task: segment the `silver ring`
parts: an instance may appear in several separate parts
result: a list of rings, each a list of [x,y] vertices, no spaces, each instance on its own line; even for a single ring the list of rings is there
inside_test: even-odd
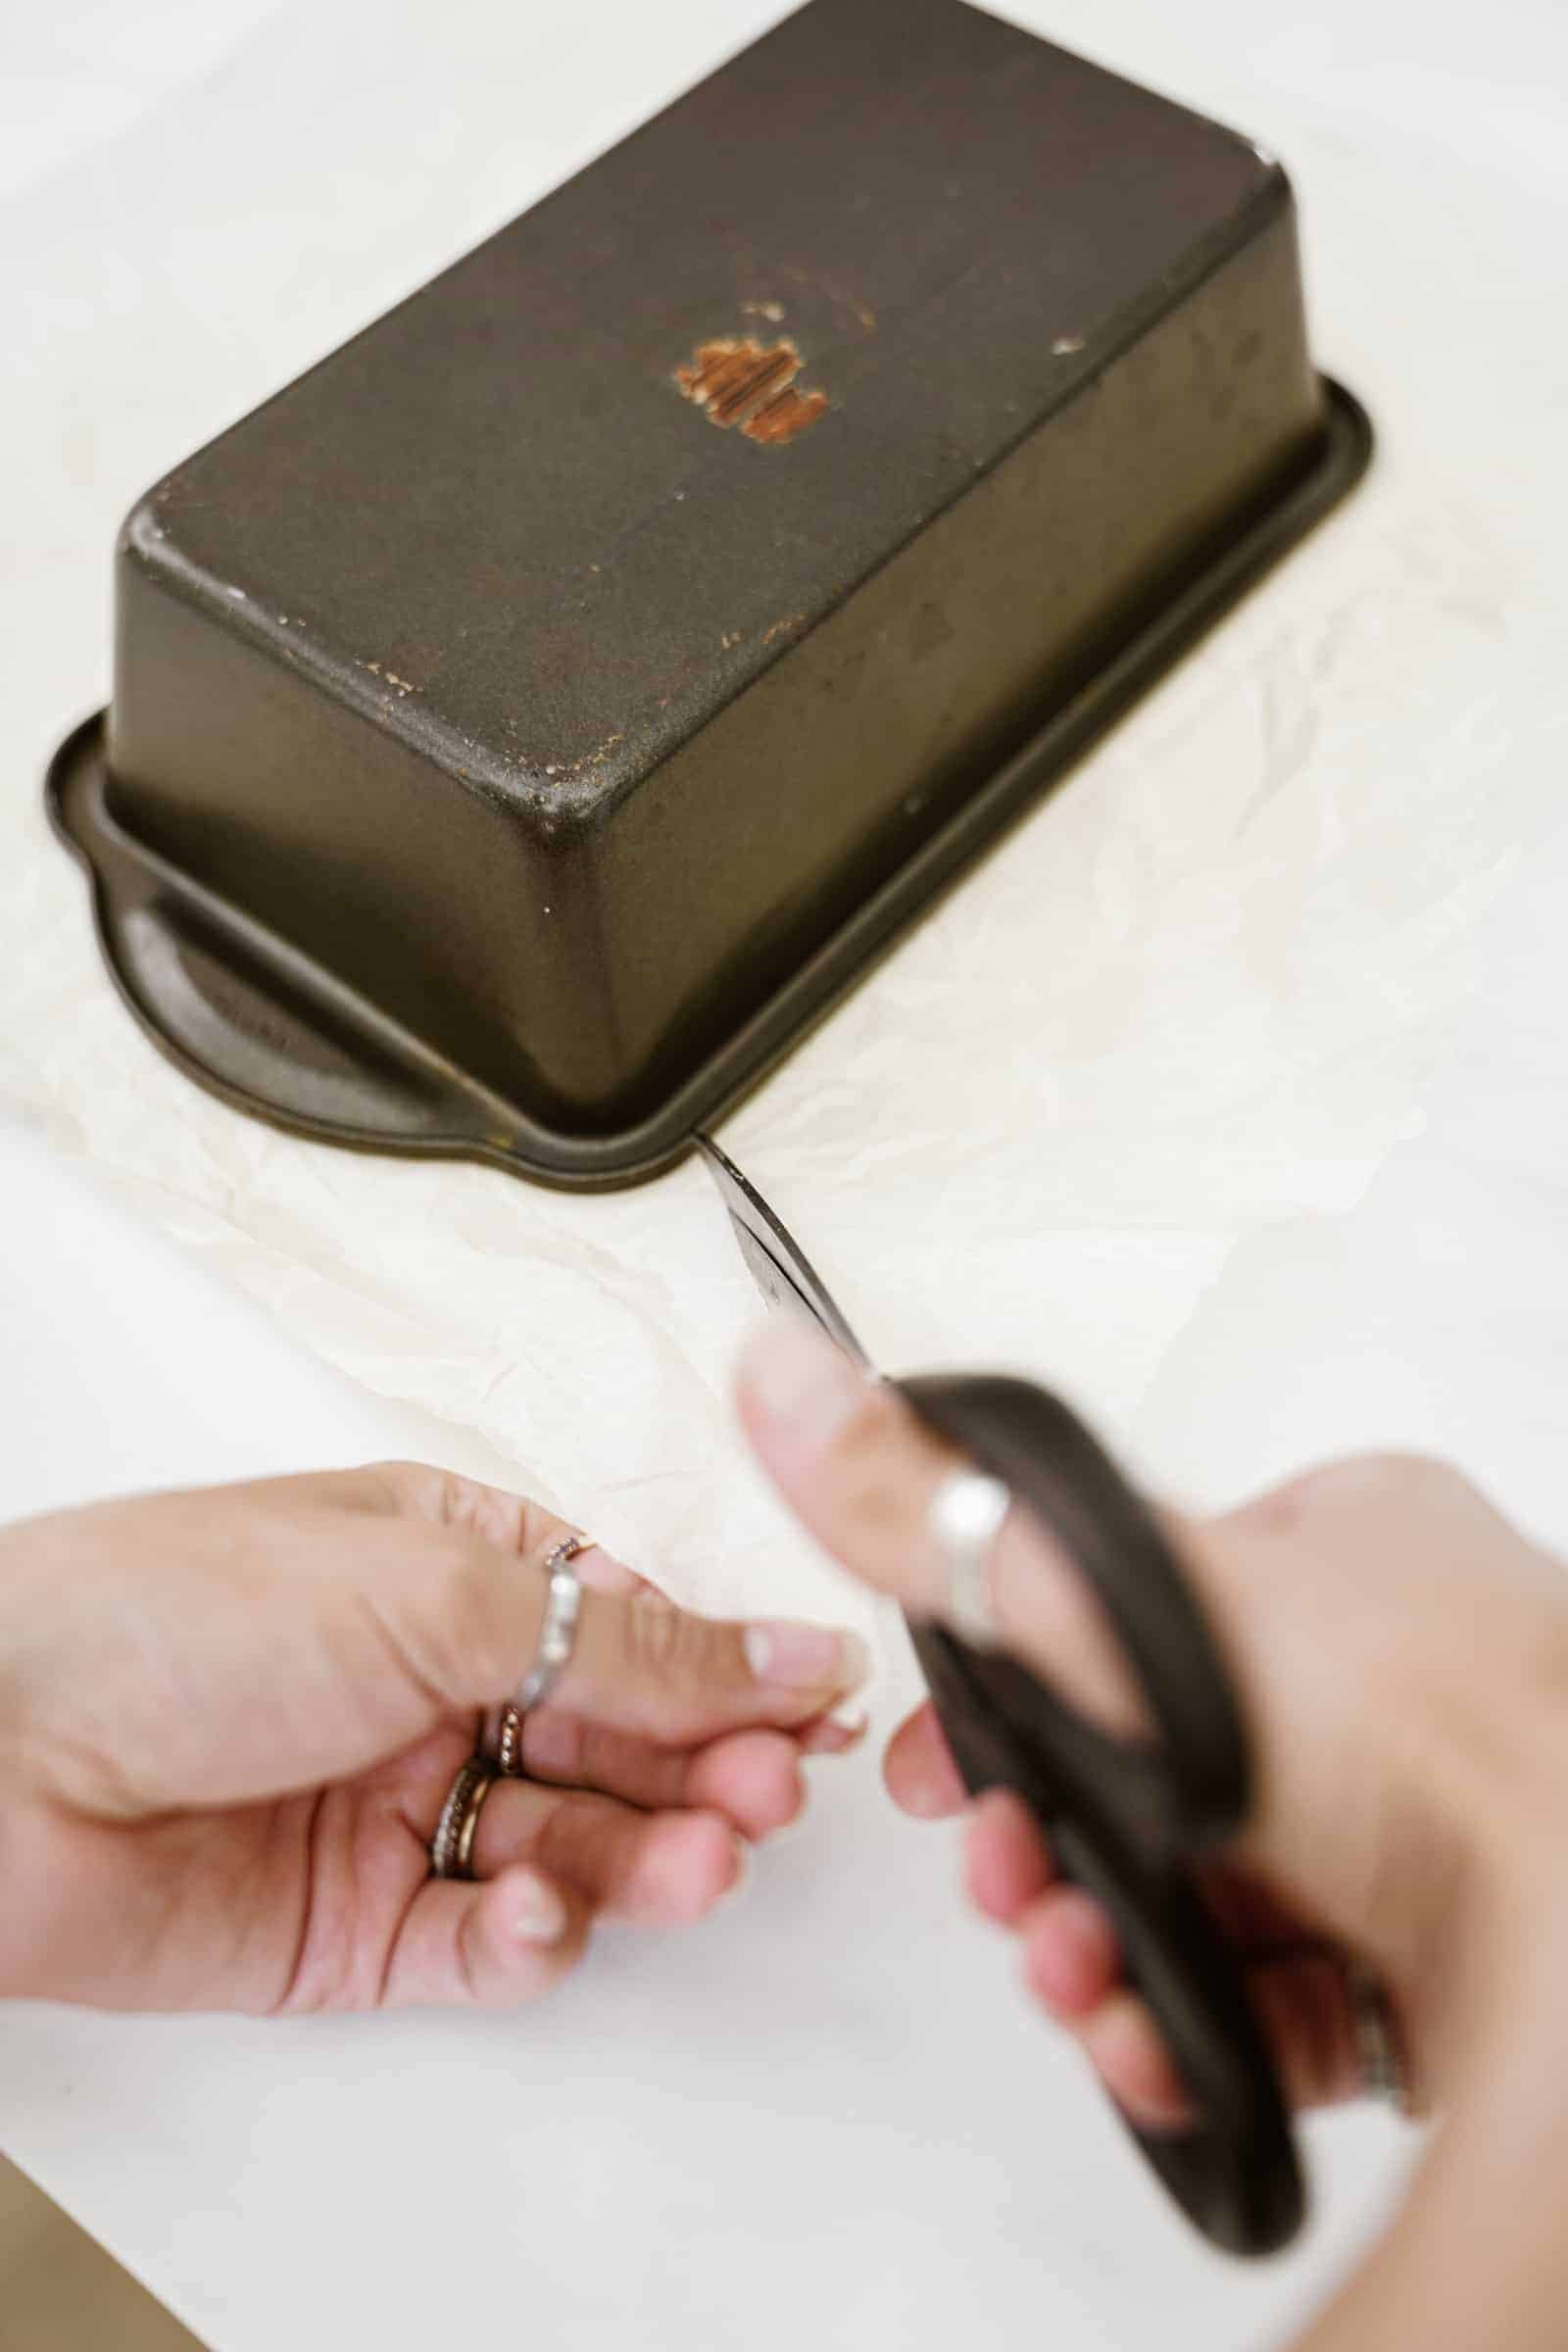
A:
[[[480,1754],[469,1757],[459,1770],[447,1793],[429,1848],[433,1875],[439,1879],[470,1880],[473,1876],[471,1861],[480,1811],[498,1776],[487,1759]]]
[[[1363,2094],[1388,2102],[1408,2115],[1413,2112],[1411,2080],[1404,2037],[1386,1987],[1377,1975],[1356,1957],[1348,1956],[1344,1966]]]
[[[591,1545],[586,1538],[571,1534],[554,1544],[543,1566],[548,1581],[545,1611],[534,1660],[525,1678],[510,1700],[487,1715],[480,1744],[504,1777],[522,1778],[522,1723],[527,1712],[543,1703],[571,1657],[583,1593],[580,1581],[570,1563]]]
[[[927,1513],[928,1532],[946,1571],[946,1614],[954,1629],[964,1639],[980,1646],[995,1646],[1001,1642],[991,1592],[992,1551],[1013,1500],[1008,1488],[996,1478],[973,1469],[959,1469],[945,1479],[933,1494]]]

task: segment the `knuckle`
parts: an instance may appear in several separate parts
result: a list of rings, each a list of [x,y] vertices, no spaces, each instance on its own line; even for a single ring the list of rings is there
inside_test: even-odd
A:
[[[428,1561],[432,1615],[441,1632],[441,1645],[453,1661],[455,1678],[461,1660],[465,1683],[477,1676],[487,1688],[493,1684],[498,1694],[508,1680],[514,1662],[508,1638],[507,1613],[497,1607],[497,1563],[493,1554],[467,1538],[461,1530],[454,1529],[433,1547]]]
[[[434,1470],[429,1474],[428,1494],[428,1513],[442,1526],[460,1529],[470,1529],[475,1522],[477,1491],[469,1481],[450,1471]]]
[[[394,1457],[368,1465],[365,1475],[381,1489],[390,1507],[395,1511],[420,1517],[430,1515],[427,1509],[434,1486],[443,1475],[430,1465],[409,1458]]]
[[[622,1610],[623,1639],[632,1670],[641,1678],[656,1685],[682,1688],[701,1678],[706,1661],[707,1630],[700,1621],[677,1607],[654,1608],[641,1607]]]
[[[1392,1450],[1368,1450],[1312,1466],[1278,1485],[1234,1515],[1239,1522],[1285,1535],[1309,1528],[1326,1518],[1382,1501],[1420,1501],[1459,1490],[1465,1483],[1451,1465],[1429,1453]]]
[[[570,1785],[592,1785],[606,1768],[601,1742],[605,1735],[586,1719],[557,1707],[543,1705],[530,1710],[522,1720],[522,1757],[525,1770],[543,1780]]]
[[[529,1858],[554,1875],[566,1877],[592,1863],[595,1845],[603,1839],[603,1829],[591,1805],[580,1799],[571,1804],[565,1792],[548,1795],[542,1807],[535,1805],[533,1823],[527,1849]]]
[[[515,1549],[526,1525],[526,1503],[453,1471],[433,1470],[427,1473],[426,1511],[440,1525],[465,1531],[502,1548]]]
[[[1428,1490],[1457,1476],[1436,1456],[1413,1450],[1384,1449],[1360,1451],[1306,1475],[1315,1481],[1321,1500],[1360,1499],[1370,1493]]]
[[[509,1551],[525,1547],[542,1522],[549,1532],[537,1540],[542,1550],[563,1532],[530,1501],[443,1467],[411,1460],[393,1460],[376,1465],[371,1475],[380,1483],[394,1509],[403,1514],[437,1527],[466,1532]]]
[[[839,1510],[852,1518],[860,1536],[871,1544],[906,1537],[917,1491],[910,1478],[911,1458],[926,1457],[933,1470],[947,1466],[946,1449],[921,1430],[911,1414],[889,1394],[869,1389],[836,1441],[832,1479]]]
[[[471,1523],[470,1482],[442,1467],[413,1459],[394,1459],[375,1465],[373,1475],[380,1484],[392,1510],[401,1516],[436,1527],[464,1528]]]

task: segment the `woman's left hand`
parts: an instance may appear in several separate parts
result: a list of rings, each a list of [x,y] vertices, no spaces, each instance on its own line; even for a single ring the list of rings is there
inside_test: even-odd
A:
[[[430,1877],[429,1844],[446,1792],[474,1744],[481,1712],[516,1689],[534,1657],[545,1608],[545,1560],[570,1529],[534,1503],[414,1464],[98,1505],[0,1532],[0,1991],[126,2008],[288,2011],[439,2002],[518,2003],[546,1989],[573,1965],[599,1913],[664,1927],[699,1919],[738,1881],[746,1846],[792,1821],[804,1800],[802,1753],[850,1746],[858,1733],[834,1718],[866,1670],[856,1636],[798,1625],[721,1623],[685,1612],[595,1547],[575,1560],[585,1591],[572,1655],[548,1702],[525,1718],[522,1779],[498,1781],[478,1817],[472,1884]]]

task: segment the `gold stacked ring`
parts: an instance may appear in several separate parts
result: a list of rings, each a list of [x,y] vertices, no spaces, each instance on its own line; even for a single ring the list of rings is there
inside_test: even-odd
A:
[[[499,1775],[487,1758],[474,1754],[462,1765],[447,1793],[430,1845],[432,1873],[438,1879],[472,1880],[472,1856],[481,1809]]]

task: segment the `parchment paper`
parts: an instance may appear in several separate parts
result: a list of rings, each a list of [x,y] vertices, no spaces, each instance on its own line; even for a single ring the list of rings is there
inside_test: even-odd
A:
[[[1319,354],[1372,408],[1383,443],[1373,481],[1024,825],[724,1129],[724,1142],[796,1228],[888,1365],[994,1361],[1059,1382],[1164,1491],[1215,1502],[1333,1446],[1404,1442],[1457,1451],[1545,1535],[1568,1538],[1560,1406],[1567,1318],[1563,539],[1568,511],[1563,18],[1555,0],[1497,0],[1484,23],[1400,0],[1326,0],[1280,15],[1240,0],[1028,0],[1010,12],[1262,137],[1298,179]],[[706,1176],[693,1165],[634,1194],[568,1199],[475,1169],[338,1156],[245,1122],[189,1087],[134,1032],[97,963],[79,876],[43,829],[37,785],[49,749],[105,695],[113,530],[146,482],[751,36],[774,12],[758,0],[467,0],[146,6],[64,0],[0,28],[0,316],[5,319],[0,691],[0,1096],[368,1389],[432,1409],[679,1592],[710,1603],[859,1608],[762,1497],[728,1423],[729,1363],[758,1308]],[[1374,2124],[1337,2126],[1331,2230],[1283,2271],[1240,2282],[1135,2202],[1125,2150],[1044,2036],[1030,2101],[1012,2099],[1010,2011],[929,2024],[942,1983],[979,1985],[973,1936],[858,1782],[840,1869],[780,1858],[747,1919],[674,1958],[612,1959],[531,2037],[475,2019],[267,2029],[14,2019],[7,2094],[49,2183],[224,2346],[489,2340],[507,2314],[577,2346],[911,2342],[1241,2345],[1323,2281],[1395,2176]],[[731,2139],[750,2169],[715,2236],[701,2201]],[[800,2253],[843,2179],[843,2245]],[[846,1958],[883,1937],[888,1975],[873,1994]]]
[[[1054,29],[1097,41],[1270,135],[1299,179],[1320,351],[1372,406],[1383,442],[1373,482],[974,875],[727,1128],[728,1147],[797,1226],[889,1361],[997,1358],[1058,1379],[1178,1483],[1188,1470],[1185,1399],[1223,1422],[1233,1384],[1274,1379],[1266,1335],[1221,1379],[1209,1350],[1240,1298],[1355,1231],[1408,1243],[1398,1197],[1451,1180],[1429,1127],[1435,1090],[1507,967],[1521,899],[1559,857],[1562,321],[1542,301],[1562,267],[1541,201],[1563,193],[1551,93],[1527,86],[1531,12],[1502,11],[1506,107],[1428,67],[1395,75],[1376,46],[1401,20],[1386,3],[1237,56],[1224,39],[1244,12],[1217,8],[1192,49],[1131,1]],[[467,1167],[374,1163],[278,1137],[200,1096],[135,1035],[97,965],[79,877],[41,826],[35,779],[52,740],[103,691],[108,556],[117,515],[146,478],[580,159],[767,16],[760,7],[666,9],[658,39],[590,31],[605,10],[502,12],[466,0],[430,38],[412,6],[239,12],[228,52],[126,127],[16,188],[0,223],[15,329],[7,398],[13,468],[0,892],[0,1088],[361,1381],[475,1429],[573,1511],[696,1592],[717,1594],[773,1526],[727,1436],[726,1368],[755,1306],[706,1179],[694,1166],[621,1197],[567,1199]],[[1556,1104],[1508,1088],[1509,1116],[1537,1116],[1552,1176]],[[1524,1051],[1517,1034],[1492,1036],[1485,1060]],[[1329,53],[1354,39],[1353,75]]]

